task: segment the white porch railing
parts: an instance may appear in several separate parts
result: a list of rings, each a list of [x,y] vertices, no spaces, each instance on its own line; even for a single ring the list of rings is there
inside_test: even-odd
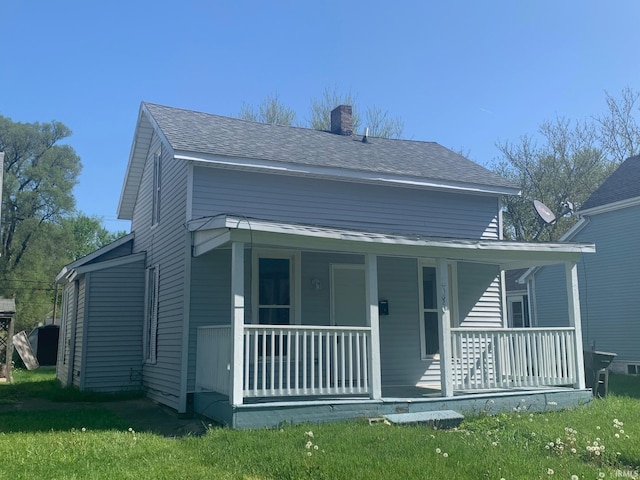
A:
[[[577,380],[577,370],[575,362],[575,330],[571,327],[565,328],[547,328],[489,329],[451,328],[452,339],[453,383],[455,390],[472,390],[498,388],[531,387],[554,386],[575,384]]]
[[[244,326],[243,373],[243,397],[307,396],[324,395],[365,395],[371,393],[371,374],[369,360],[371,345],[370,328],[281,325],[245,325]],[[198,328],[196,371],[196,391],[214,391],[224,394],[230,394],[231,326],[209,326]]]

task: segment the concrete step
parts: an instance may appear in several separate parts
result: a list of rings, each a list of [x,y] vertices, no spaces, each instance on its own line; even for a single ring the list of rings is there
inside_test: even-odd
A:
[[[439,428],[453,428],[459,426],[465,416],[452,410],[438,410],[436,411],[413,412],[407,413],[389,414],[383,416],[390,422],[396,424],[422,424]]]

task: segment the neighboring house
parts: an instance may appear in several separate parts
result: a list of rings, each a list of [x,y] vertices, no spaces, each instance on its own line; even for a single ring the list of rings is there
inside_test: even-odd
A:
[[[592,395],[584,387],[582,359],[579,306],[572,296],[578,291],[576,267],[583,253],[595,251],[593,244],[517,243],[502,240],[501,196],[519,193],[519,187],[436,143],[361,137],[352,133],[350,106],[333,110],[331,132],[264,124],[145,103],[140,110],[118,211],[119,218],[132,220],[132,234],[66,267],[57,278],[66,287],[57,377],[64,383],[99,390],[144,388],[150,398],[183,412],[191,409],[238,428],[297,421],[347,418],[403,411],[486,409],[488,397],[496,399],[495,408],[513,408],[513,402],[529,401],[543,410],[551,399],[563,406],[584,401]],[[507,328],[503,271],[558,263],[567,274],[566,328],[516,331]]]
[[[640,284],[640,250],[638,242],[640,235],[640,155],[625,160],[588,199],[578,212],[581,220],[564,236],[566,240],[596,243],[597,252],[593,255],[585,255],[578,265],[581,302],[583,343],[585,349],[617,353],[611,369],[621,373],[640,374],[640,296],[637,289]],[[538,326],[563,325],[566,321],[566,314],[561,307],[566,297],[557,267],[545,267],[531,271],[527,278],[528,289],[532,298],[532,310]]]

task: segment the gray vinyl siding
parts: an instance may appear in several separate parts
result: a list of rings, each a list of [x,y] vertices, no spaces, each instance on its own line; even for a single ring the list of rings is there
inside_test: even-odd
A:
[[[147,256],[146,267],[157,266],[159,271],[157,356],[157,362],[153,364],[144,364],[143,371],[144,386],[151,398],[173,408],[180,409],[180,398],[182,367],[182,348],[186,292],[186,265],[189,240],[189,235],[184,226],[186,214],[187,168],[186,162],[176,160],[170,156],[166,147],[162,151],[161,168],[160,221],[155,225],[151,226],[153,178],[153,155],[160,149],[161,143],[158,136],[154,134],[148,154],[137,198],[132,221],[132,231],[135,231],[134,253],[145,251]]]
[[[191,273],[190,310],[188,364],[188,391],[195,391],[195,373],[197,350],[197,331],[198,327],[213,325],[230,325],[232,321],[231,310],[231,249],[220,249],[211,251],[204,255],[191,259]],[[245,267],[250,258],[247,253],[245,257]]]
[[[616,363],[640,362],[640,297],[639,293],[640,277],[640,206],[633,206],[590,216],[588,224],[571,240],[583,242],[595,242],[596,253],[583,256],[578,266],[578,275],[581,305],[583,340],[585,347],[592,348],[594,344],[597,350],[617,353]],[[545,267],[536,274],[537,309],[539,321],[552,313],[559,300],[566,299],[566,286],[563,267]],[[568,318],[566,312],[560,311],[563,319]],[[553,275],[554,271],[563,273]]]
[[[569,325],[566,278],[565,269],[565,265],[551,265],[542,268],[536,273],[535,278],[536,309],[534,319],[536,327],[565,327]],[[579,268],[579,283],[583,283],[583,269]],[[583,323],[585,323],[584,311],[581,315]]]
[[[457,316],[460,322],[460,327],[499,328],[503,326],[502,315],[502,299],[500,283],[500,272],[498,266],[494,265],[459,262],[457,266],[458,286],[458,309]]]
[[[88,310],[85,338],[86,339],[83,376],[83,388],[96,391],[110,391],[133,390],[141,388],[142,363],[142,336],[144,312],[144,261],[138,261],[119,266],[96,271],[90,273],[87,288],[90,298],[87,306]]]
[[[418,259],[406,258],[378,257],[378,298],[387,300],[389,305],[389,315],[379,317],[382,386],[419,385],[426,383],[439,382],[439,361],[421,360],[421,344],[420,323],[421,319],[418,278]]]
[[[498,239],[498,198],[493,196],[452,193],[419,189],[343,182],[338,181],[202,167],[194,167],[192,219],[221,214],[238,214],[253,218],[391,233],[411,233],[443,237]]]
[[[313,252],[302,252],[301,257],[302,266],[301,273],[301,292],[302,302],[301,309],[302,323],[306,325],[314,325],[325,326],[331,324],[331,289],[330,268],[331,264],[345,264],[364,265],[364,255],[348,255],[335,253]],[[320,280],[320,289],[316,290],[311,282],[315,279]]]

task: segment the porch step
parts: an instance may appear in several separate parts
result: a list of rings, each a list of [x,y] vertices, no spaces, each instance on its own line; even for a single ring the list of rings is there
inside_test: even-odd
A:
[[[422,424],[439,428],[453,428],[458,426],[465,417],[461,414],[452,410],[439,410],[435,411],[431,411],[391,414],[383,415],[390,422],[396,424]]]

